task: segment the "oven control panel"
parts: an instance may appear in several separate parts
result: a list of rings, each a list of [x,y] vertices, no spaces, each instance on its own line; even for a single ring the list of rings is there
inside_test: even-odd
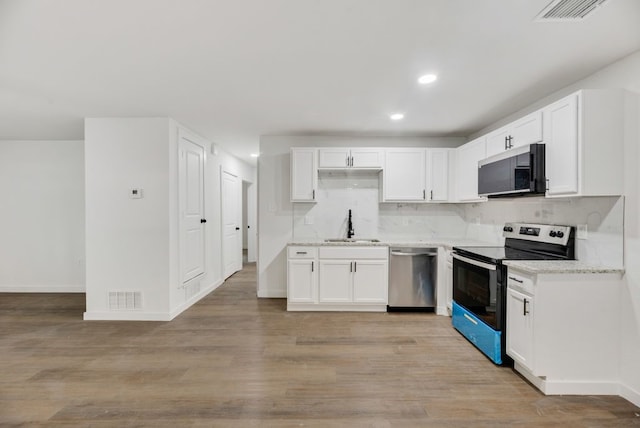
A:
[[[555,244],[566,245],[573,232],[573,228],[570,226],[536,224],[514,223],[506,223],[503,229],[503,236],[506,238],[514,238]]]

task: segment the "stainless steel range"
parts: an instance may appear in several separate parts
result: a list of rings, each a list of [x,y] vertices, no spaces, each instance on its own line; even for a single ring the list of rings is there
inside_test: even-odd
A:
[[[506,327],[506,301],[507,267],[502,263],[507,260],[575,260],[575,227],[569,226],[517,223],[506,223],[503,229],[506,244],[502,247],[454,247],[453,258],[453,303],[452,320],[453,326],[496,364],[510,364],[511,360],[505,354]]]

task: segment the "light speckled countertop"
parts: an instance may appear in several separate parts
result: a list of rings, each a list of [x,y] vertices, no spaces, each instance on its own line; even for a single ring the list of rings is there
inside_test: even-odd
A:
[[[545,274],[563,273],[570,274],[598,274],[617,273],[622,274],[626,271],[622,268],[617,268],[581,262],[576,260],[524,261],[504,261],[503,264],[528,273]]]
[[[444,247],[449,250],[456,246],[498,246],[495,244],[461,238],[438,238],[431,240],[425,240],[413,241],[393,239],[385,240],[379,240],[382,242],[325,242],[324,240],[308,241],[297,241],[288,243],[289,246],[374,246],[415,247],[419,248],[434,247]]]

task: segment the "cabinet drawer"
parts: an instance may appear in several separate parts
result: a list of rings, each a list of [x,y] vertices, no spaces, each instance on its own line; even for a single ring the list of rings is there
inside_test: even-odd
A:
[[[319,252],[319,257],[325,259],[388,259],[388,247],[367,247],[345,246],[341,246],[339,247],[320,247]]]
[[[502,364],[501,343],[501,336],[502,332],[496,331],[491,328],[482,321],[478,319],[475,315],[459,305],[454,301],[452,305],[452,326],[461,333],[479,349],[493,361],[497,364]]]
[[[507,286],[512,289],[527,293],[533,296],[534,292],[534,282],[532,278],[528,276],[523,275],[519,272],[515,272],[509,269],[507,273]]]
[[[288,258],[293,259],[303,259],[316,258],[317,254],[317,247],[303,246],[289,246],[288,249]]]

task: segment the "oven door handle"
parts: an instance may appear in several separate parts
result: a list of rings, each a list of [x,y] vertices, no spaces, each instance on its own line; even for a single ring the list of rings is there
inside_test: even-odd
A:
[[[495,271],[496,270],[496,266],[494,265],[475,260],[459,255],[454,253],[453,258],[464,262],[469,264],[489,270]]]

